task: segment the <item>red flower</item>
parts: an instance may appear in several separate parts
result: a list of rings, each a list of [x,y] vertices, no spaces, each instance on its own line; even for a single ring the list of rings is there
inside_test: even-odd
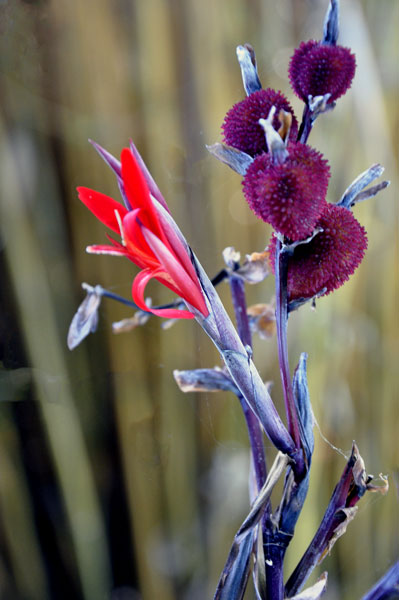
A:
[[[325,288],[324,295],[338,288],[346,282],[362,261],[367,245],[367,236],[365,230],[355,218],[349,209],[325,202],[324,210],[317,224],[322,230],[309,242],[297,246],[288,261],[288,278],[287,282],[289,299],[310,298],[321,292]],[[269,245],[270,266],[273,272],[275,268],[275,259],[276,239],[273,235]]]
[[[168,309],[152,309],[145,304],[144,293],[147,283],[154,278],[170,289],[206,317],[209,313],[196,272],[190,258],[188,250],[171,217],[151,194],[146,180],[131,150],[125,147],[121,154],[121,179],[130,210],[112,198],[90,189],[82,187],[77,188],[80,200],[90,209],[99,220],[116,233],[121,235],[121,243],[108,236],[112,245],[94,245],[87,248],[89,253],[125,256],[143,270],[133,280],[132,293],[134,301],[141,309],[166,318],[193,318],[194,314],[188,310]]]

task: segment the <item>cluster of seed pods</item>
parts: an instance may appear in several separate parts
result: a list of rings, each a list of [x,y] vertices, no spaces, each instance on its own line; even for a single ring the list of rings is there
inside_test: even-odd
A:
[[[227,146],[248,156],[243,181],[243,190],[246,201],[256,216],[272,226],[274,231],[268,247],[271,269],[274,270],[277,236],[285,246],[292,246],[288,266],[288,298],[293,300],[327,294],[342,285],[356,269],[362,260],[367,246],[366,232],[353,215],[349,207],[331,203],[326,200],[330,170],[327,160],[306,142],[314,120],[319,114],[334,107],[336,99],[343,95],[350,87],[356,68],[355,57],[348,48],[337,45],[335,36],[328,29],[322,41],[303,42],[294,52],[289,64],[289,79],[295,94],[306,103],[301,128],[288,100],[280,91],[262,88],[257,75],[255,55],[250,46],[239,47],[237,52],[243,74],[244,86],[248,95],[229,110],[222,125],[223,138]]]

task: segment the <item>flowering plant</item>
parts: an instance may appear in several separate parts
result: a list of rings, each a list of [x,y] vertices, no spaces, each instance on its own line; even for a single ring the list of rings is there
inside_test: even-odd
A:
[[[176,380],[182,391],[230,390],[239,398],[246,421],[251,449],[251,510],[236,535],[216,590],[215,600],[243,599],[251,571],[257,599],[320,598],[326,588],[327,574],[305,592],[301,592],[315,566],[322,560],[356,514],[357,504],[366,491],[387,492],[387,481],[377,487],[367,472],[355,443],[314,538],[295,569],[284,583],[284,558],[307,494],[314,443],[312,412],[306,374],[307,355],[302,354],[293,377],[290,373],[287,346],[287,326],[289,314],[307,302],[328,294],[339,287],[352,275],[363,259],[367,245],[366,231],[352,214],[352,207],[361,200],[376,195],[388,182],[368,187],[384,171],[380,165],[373,165],[357,178],[337,203],[328,202],[326,196],[331,168],[322,154],[307,144],[315,119],[335,107],[336,100],[349,89],[355,72],[355,59],[351,51],[338,45],[338,0],[331,0],[325,21],[322,41],[303,42],[290,59],[289,76],[294,91],[305,103],[302,120],[299,126],[290,104],[281,92],[262,88],[257,71],[255,53],[249,45],[237,47],[237,54],[247,97],[229,109],[222,126],[223,142],[208,147],[210,152],[241,175],[244,195],[249,207],[260,219],[273,227],[273,233],[265,252],[251,254],[242,265],[239,256],[231,247],[224,251],[226,266],[211,282],[174,220],[163,197],[134,145],[122,151],[120,162],[97,144],[95,148],[115,173],[124,204],[91,189],[78,188],[79,198],[107,227],[120,236],[121,242],[109,237],[111,245],[91,245],[87,252],[127,257],[142,270],[134,278],[132,289],[134,305],[138,310],[133,325],[142,324],[152,314],[170,319],[195,318],[220,352],[224,368],[174,372]],[[258,331],[265,331],[266,312],[246,308],[245,283],[260,283],[271,271],[275,277],[275,325],[287,426],[283,422],[252,359],[252,322]],[[68,338],[69,347],[73,348],[96,327],[98,307],[102,296],[117,297],[99,286],[87,286],[88,295],[73,319]],[[179,296],[169,306],[154,307],[144,297],[145,286],[153,278]],[[225,279],[229,281],[237,326],[233,325],[216,291],[216,285]],[[377,587],[385,594],[398,585],[398,564]],[[278,451],[273,465],[267,469],[263,433],[268,437]],[[282,496],[276,506],[272,505],[271,494],[277,482],[284,475]],[[365,598],[384,598],[370,592]]]

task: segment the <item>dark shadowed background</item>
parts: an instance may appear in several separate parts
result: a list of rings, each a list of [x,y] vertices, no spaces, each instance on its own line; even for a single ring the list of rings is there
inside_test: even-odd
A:
[[[261,83],[284,91],[300,117],[302,106],[290,90],[286,70],[292,52],[302,39],[319,38],[327,0],[29,0],[0,0],[0,232],[1,305],[0,339],[0,600],[163,600],[211,598],[236,528],[248,510],[248,451],[245,427],[238,403],[229,394],[185,395],[178,390],[171,371],[219,364],[218,355],[195,322],[180,322],[165,331],[156,317],[131,333],[113,335],[111,323],[132,315],[129,309],[105,299],[101,305],[98,331],[71,353],[65,345],[69,323],[84,295],[80,282],[97,283],[128,298],[135,269],[127,260],[85,254],[86,244],[106,242],[104,228],[79,202],[74,188],[81,184],[117,197],[115,178],[87,142],[91,137],[116,155],[133,137],[185,234],[211,277],[222,267],[221,250],[232,245],[243,253],[264,249],[271,230],[251,214],[241,194],[240,177],[206,153],[205,145],[221,140],[220,126],[229,107],[244,97],[234,47],[249,41],[256,49]],[[334,111],[318,120],[309,141],[327,157],[333,170],[328,200],[336,202],[350,182],[374,162],[382,162],[393,185],[378,197],[356,207],[355,215],[368,230],[369,246],[365,260],[346,286],[318,302],[316,312],[307,306],[292,317],[288,330],[292,369],[301,351],[309,352],[309,383],[315,416],[326,439],[347,454],[355,438],[369,473],[389,475],[390,491],[386,497],[370,494],[360,502],[358,515],[319,570],[330,571],[329,600],[358,599],[398,556],[398,225],[397,136],[399,3],[395,0],[342,0],[340,42],[357,53],[356,81]],[[345,461],[341,454],[324,441],[316,428],[316,443],[309,495],[287,557],[286,576],[293,569],[314,533]],[[282,411],[275,340],[255,340],[255,360],[264,379],[275,381],[272,396]],[[248,290],[249,303],[268,302],[273,294],[272,278]],[[169,300],[170,295],[156,284],[149,289],[155,303]],[[219,291],[231,311],[227,286]]]

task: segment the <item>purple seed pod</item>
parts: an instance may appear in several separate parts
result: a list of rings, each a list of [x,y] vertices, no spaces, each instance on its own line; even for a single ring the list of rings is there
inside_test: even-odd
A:
[[[309,95],[313,97],[331,94],[328,103],[332,102],[344,94],[349,88],[355,73],[356,65],[355,57],[348,48],[337,45],[324,44],[317,41],[311,40],[306,42],[302,42],[291,58],[289,68],[289,76],[292,87],[297,96],[307,103]]]
[[[311,234],[322,211],[325,200],[330,172],[328,164],[321,154],[309,146],[296,142],[288,144],[288,156],[282,164],[274,164],[272,153],[264,153],[258,156],[248,168],[243,181],[243,189],[245,197],[252,211],[260,218],[273,226],[275,230],[284,235],[293,241],[302,240]]]
[[[246,98],[233,106],[226,115],[222,128],[224,142],[228,145],[233,147],[252,156],[259,154],[268,150],[265,138],[265,133],[259,122],[259,118],[267,119],[272,106],[276,107],[275,115],[273,121],[273,125],[277,131],[281,125],[278,115],[281,109],[292,114],[292,121],[289,139],[293,141],[297,138],[298,124],[291,106],[289,102],[281,92],[269,88],[259,90],[252,93]]]
[[[367,237],[366,232],[348,209],[334,204],[325,203],[323,212],[316,225],[322,230],[309,242],[298,245],[289,259],[288,266],[288,294],[290,300],[313,297],[325,288],[324,296],[345,283],[361,263],[367,246]],[[269,244],[270,266],[274,273],[274,258],[276,246],[276,238],[273,236]]]

